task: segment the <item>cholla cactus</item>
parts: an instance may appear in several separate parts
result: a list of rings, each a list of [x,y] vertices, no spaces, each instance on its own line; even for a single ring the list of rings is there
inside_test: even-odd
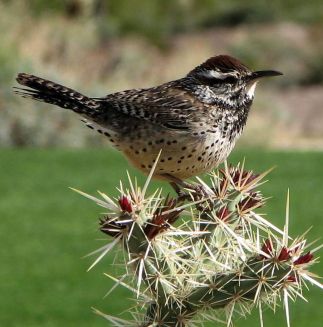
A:
[[[254,307],[258,308],[262,327],[262,310],[266,305],[274,309],[282,299],[289,327],[288,300],[302,297],[302,288],[308,281],[322,288],[308,268],[318,260],[313,254],[321,247],[310,250],[303,235],[292,240],[288,233],[288,225],[289,217],[287,204],[285,227],[282,231],[256,213],[256,209],[264,205],[265,199],[257,189],[266,174],[258,175],[244,169],[243,164],[211,173],[208,185],[198,178],[199,188],[195,187],[195,191],[188,190],[186,199],[164,197],[160,189],[150,196],[145,195],[151,175],[142,189],[129,179],[129,190],[120,185],[120,197],[114,200],[101,192],[102,200],[80,192],[107,210],[106,214],[100,221],[100,230],[113,240],[93,253],[99,254],[90,269],[113,248],[119,246],[125,254],[123,258],[124,274],[118,277],[109,276],[119,285],[125,286],[132,291],[140,309],[133,313],[134,321],[128,321],[99,312],[103,316],[114,326],[134,326],[141,327],[156,326],[171,327],[198,326],[209,320],[226,323],[230,327],[234,314],[247,315]]]

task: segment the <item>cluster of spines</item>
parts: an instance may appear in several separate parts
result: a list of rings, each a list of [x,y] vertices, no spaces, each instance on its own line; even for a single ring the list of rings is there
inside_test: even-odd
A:
[[[218,309],[223,309],[226,323],[230,325],[235,311],[245,315],[256,305],[260,310],[266,304],[274,308],[283,293],[285,308],[288,312],[288,298],[302,297],[302,286],[306,280],[321,286],[306,269],[315,261],[312,251],[308,252],[304,238],[298,238],[289,246],[288,223],[283,232],[253,211],[264,205],[265,199],[257,189],[266,174],[258,175],[250,171],[245,171],[243,166],[229,167],[212,174],[210,180],[210,186],[199,180],[201,192],[189,191],[189,200],[184,201],[167,197],[163,198],[159,189],[150,197],[145,196],[146,184],[142,190],[130,181],[130,190],[126,191],[120,188],[121,196],[115,201],[103,194],[103,201],[86,195],[108,209],[107,215],[100,220],[100,230],[115,239],[112,243],[102,248],[99,260],[115,245],[121,243],[126,254],[124,264],[126,271],[119,282],[133,291],[146,309],[131,326],[145,327],[152,326],[198,326],[201,321],[211,319],[219,319]],[[128,326],[123,320],[105,315],[116,326]]]

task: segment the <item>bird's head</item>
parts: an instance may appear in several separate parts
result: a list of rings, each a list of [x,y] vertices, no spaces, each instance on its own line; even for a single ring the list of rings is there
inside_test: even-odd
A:
[[[227,55],[219,55],[210,58],[206,61],[192,70],[187,76],[194,79],[199,85],[203,85],[208,87],[216,97],[221,99],[222,101],[231,103],[235,101],[239,102],[244,101],[252,101],[257,83],[261,78],[282,75],[282,73],[277,71],[271,70],[252,71],[244,65],[239,60]]]

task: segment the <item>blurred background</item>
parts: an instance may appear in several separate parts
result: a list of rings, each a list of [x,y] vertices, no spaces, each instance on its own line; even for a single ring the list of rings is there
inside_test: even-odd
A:
[[[302,233],[313,224],[314,228],[309,233],[309,240],[322,236],[323,165],[323,2],[319,0],[248,0],[164,0],[160,1],[146,0],[0,0],[0,215],[1,219],[0,316],[0,326],[109,326],[107,322],[91,314],[91,306],[112,314],[127,309],[129,293],[119,290],[112,298],[102,298],[112,284],[102,273],[110,269],[108,259],[92,272],[84,273],[94,258],[80,260],[82,256],[105,243],[105,238],[97,232],[97,217],[101,210],[67,189],[71,186],[93,194],[98,188],[112,195],[116,194],[114,187],[121,178],[125,180],[125,171],[129,166],[120,154],[110,149],[104,138],[84,127],[75,114],[15,96],[12,91],[17,72],[29,72],[74,88],[90,96],[100,96],[123,89],[147,87],[181,77],[194,67],[213,55],[226,53],[236,57],[252,69],[275,69],[283,72],[285,76],[260,83],[257,89],[255,101],[246,129],[229,161],[235,163],[246,157],[248,168],[261,172],[273,166],[278,166],[262,189],[264,194],[272,198],[263,210],[280,228],[283,223],[287,187],[291,189],[291,231],[294,235]],[[299,301],[291,307],[293,326],[322,326],[323,312],[317,308],[322,295],[317,289],[305,294],[309,299],[309,304]],[[275,316],[269,310],[265,315],[266,326],[285,326],[283,309]],[[247,321],[239,320],[236,326],[260,326],[256,314]],[[130,172],[143,182],[144,177],[130,167]],[[313,270],[323,275],[323,269],[320,265]]]
[[[31,1],[1,0],[0,5],[0,64],[1,68],[0,85],[0,146],[55,146],[66,145],[75,147],[102,145],[106,141],[81,127],[77,118],[60,110],[44,110],[44,106],[16,98],[8,86],[14,85],[14,77],[17,72],[31,72],[73,87],[91,96],[100,96],[123,89],[147,87],[181,77],[194,67],[214,55],[224,53],[234,55],[252,69],[275,69],[284,72],[284,77],[272,79],[260,84],[257,91],[256,102],[241,143],[260,147],[323,149],[323,143],[323,85],[323,40],[322,36],[323,18],[323,4],[321,0],[249,1],[233,0],[227,1],[205,0],[166,0],[160,1],[140,0],[71,0]]]

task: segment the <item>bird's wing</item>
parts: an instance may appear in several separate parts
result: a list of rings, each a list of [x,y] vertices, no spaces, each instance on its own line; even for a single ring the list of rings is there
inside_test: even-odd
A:
[[[163,127],[180,131],[188,131],[192,129],[195,123],[197,123],[201,117],[196,117],[196,113],[202,104],[186,91],[178,88],[161,86],[155,88],[139,90],[130,90],[112,94],[100,99],[103,108],[116,110],[126,116],[145,120]]]

